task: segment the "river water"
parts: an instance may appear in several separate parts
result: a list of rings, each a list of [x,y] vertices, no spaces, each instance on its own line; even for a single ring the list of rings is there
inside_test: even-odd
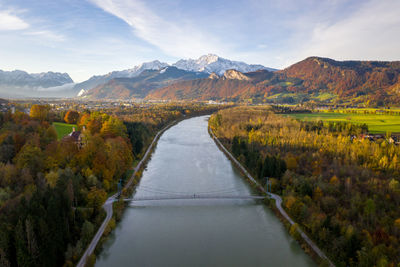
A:
[[[269,209],[256,200],[222,199],[215,200],[205,199],[189,199],[185,200],[164,200],[132,202],[125,212],[121,221],[110,236],[96,262],[97,267],[140,266],[316,266],[311,259],[290,236],[281,223]],[[227,158],[219,149],[207,132],[207,116],[186,119],[165,132],[161,137],[136,190],[135,197],[166,196],[188,194],[229,196],[236,195],[240,196],[252,194],[251,188]]]

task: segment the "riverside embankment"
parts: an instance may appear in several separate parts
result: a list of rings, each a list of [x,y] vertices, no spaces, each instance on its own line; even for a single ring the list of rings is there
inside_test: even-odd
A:
[[[103,250],[98,257],[96,266],[265,266],[316,266],[312,260],[289,234],[274,213],[258,200],[230,199],[211,200],[207,199],[194,199],[190,200],[173,200],[132,202],[126,209],[120,222],[103,246]],[[207,115],[185,120],[170,128],[162,134],[134,192],[135,197],[178,194],[191,194],[250,195],[254,193],[252,187],[242,178],[240,173],[215,143],[207,131]]]

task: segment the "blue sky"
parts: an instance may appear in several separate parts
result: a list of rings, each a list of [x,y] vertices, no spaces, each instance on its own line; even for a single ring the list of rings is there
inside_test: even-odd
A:
[[[204,54],[213,53],[226,58],[278,68],[283,68],[309,56],[322,56],[342,60],[348,59],[365,60],[400,60],[400,0],[214,0],[151,0],[0,0],[0,69],[5,70],[21,69],[30,72],[54,71],[68,72],[75,81],[82,81],[93,75],[130,68],[142,62],[157,59],[171,64],[181,58],[197,58]]]

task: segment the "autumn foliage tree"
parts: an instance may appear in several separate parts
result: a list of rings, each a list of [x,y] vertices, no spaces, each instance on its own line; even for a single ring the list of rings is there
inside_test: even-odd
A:
[[[238,107],[220,111],[209,119],[209,125],[217,136],[247,168],[254,177],[258,177],[261,183],[264,176],[274,176],[272,190],[282,195],[284,207],[292,217],[316,242],[338,266],[397,266],[400,262],[400,147],[384,139],[377,141],[370,141],[366,139],[351,138],[351,136],[358,136],[367,130],[365,125],[358,125],[347,122],[302,122],[275,114],[263,107]]]
[[[161,106],[157,105],[151,108],[130,109],[119,113],[114,110],[106,110],[109,114],[102,112],[84,112],[78,121],[66,121],[78,124],[81,130],[85,125],[87,130],[82,133],[82,146],[78,146],[75,141],[69,138],[57,140],[57,135],[50,119],[62,118],[62,113],[56,114],[46,105],[32,105],[30,116],[21,112],[0,113],[0,266],[74,266],[77,262],[104,218],[103,204],[110,192],[117,190],[117,184],[120,179],[127,181],[128,171],[132,166],[133,156],[131,143],[135,144],[135,156],[139,156],[151,141],[158,130],[183,114],[179,111],[187,108],[170,105]],[[189,110],[203,111],[205,107],[195,106]],[[122,122],[127,119],[132,119],[132,124]],[[124,205],[120,203],[119,215]]]
[[[64,121],[69,124],[76,124],[78,121],[80,115],[79,114],[77,111],[69,110],[66,114],[64,118]]]
[[[50,107],[47,105],[41,105],[35,104],[31,106],[30,113],[30,117],[31,117],[38,120],[43,121],[47,119],[49,114]]]

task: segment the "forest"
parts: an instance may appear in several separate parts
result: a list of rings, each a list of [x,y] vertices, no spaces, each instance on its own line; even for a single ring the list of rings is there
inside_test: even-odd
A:
[[[309,235],[337,266],[398,266],[400,262],[400,192],[399,166],[400,147],[384,139],[375,141],[359,138],[362,134],[368,132],[368,126],[345,122],[301,121],[275,114],[270,107],[236,107],[220,111],[210,117],[209,125],[220,140],[232,153],[261,183],[265,184],[267,176],[271,182],[273,192],[281,195],[284,201],[283,206],[304,231]]]
[[[158,130],[173,121],[192,115],[214,112],[218,107],[192,104],[180,105],[156,105],[149,107],[124,109],[118,108],[101,111],[75,111],[61,112],[53,110],[49,105],[31,105],[29,115],[19,111],[0,112],[0,266],[75,266],[105,216],[102,205],[109,195],[116,191],[118,182],[126,180],[133,163],[141,157],[143,152]],[[57,140],[57,133],[52,123],[62,121],[78,125],[75,134]]]

